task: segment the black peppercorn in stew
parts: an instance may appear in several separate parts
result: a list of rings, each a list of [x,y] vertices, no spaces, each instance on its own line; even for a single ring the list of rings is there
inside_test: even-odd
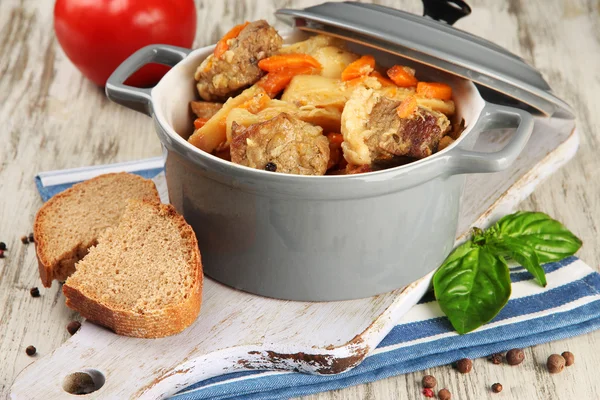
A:
[[[370,55],[359,55],[347,50],[341,40],[321,35],[313,36],[304,41],[285,46],[279,34],[264,20],[235,26],[219,41],[213,53],[199,65],[194,76],[201,101],[191,101],[190,106],[197,118],[189,142],[200,149],[237,164],[273,172],[304,175],[347,174],[363,173],[396,166],[427,157],[448,146],[456,139],[450,119],[455,112],[451,86],[441,83],[420,81],[414,69],[401,65],[384,68]]]

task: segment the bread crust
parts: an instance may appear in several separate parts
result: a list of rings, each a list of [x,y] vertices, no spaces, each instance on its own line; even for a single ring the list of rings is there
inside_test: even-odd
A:
[[[75,264],[87,254],[89,248],[97,243],[97,239],[89,243],[80,243],[79,244],[53,262],[48,255],[48,250],[52,245],[48,239],[43,226],[45,221],[44,216],[50,210],[59,202],[66,200],[75,193],[86,187],[91,185],[99,180],[103,180],[107,178],[121,175],[130,178],[138,179],[142,182],[147,185],[149,190],[154,192],[157,201],[161,201],[155,185],[151,180],[143,178],[139,176],[125,172],[103,174],[99,176],[74,185],[70,188],[54,196],[45,203],[38,211],[36,215],[33,228],[35,240],[36,253],[40,278],[44,287],[51,287],[53,279],[63,282],[75,271]]]
[[[162,204],[143,200],[144,203],[149,204],[163,212],[169,218],[174,220],[182,237],[185,238],[192,255],[192,262],[195,272],[195,281],[182,302],[158,309],[143,313],[137,313],[130,310],[124,310],[112,309],[95,299],[88,297],[77,288],[70,285],[69,279],[63,286],[63,292],[67,299],[66,305],[78,312],[84,317],[90,321],[108,328],[120,335],[143,338],[157,338],[172,335],[182,331],[194,322],[200,311],[202,298],[203,276],[201,258],[196,236],[193,230],[171,204]]]

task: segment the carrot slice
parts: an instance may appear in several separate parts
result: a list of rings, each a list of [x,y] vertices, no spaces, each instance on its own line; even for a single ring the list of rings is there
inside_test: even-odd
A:
[[[342,72],[341,77],[342,81],[347,81],[358,78],[362,76],[366,76],[373,72],[375,67],[375,60],[373,56],[369,55],[366,55],[353,62],[348,65]]]
[[[341,170],[346,168],[348,164],[347,160],[342,156],[338,164],[338,168]]]
[[[252,98],[248,100],[241,104],[238,108],[243,108],[254,114],[264,109],[268,104],[270,100],[270,96],[263,90]]]
[[[204,71],[207,72],[212,68],[214,57],[212,58],[210,58],[207,63],[205,67],[204,66]]]
[[[381,84],[384,87],[395,87],[396,85],[393,81],[385,77],[380,73],[377,71],[373,71],[370,75],[371,77],[375,77]]]
[[[387,74],[392,81],[397,85],[401,87],[411,87],[417,85],[418,81],[415,77],[412,69],[399,65],[395,65],[387,71]]]
[[[330,133],[326,135],[326,136],[329,141],[330,155],[328,162],[327,168],[328,170],[338,165],[343,157],[341,146],[343,142],[343,135],[339,133]]]
[[[452,96],[452,88],[448,85],[443,83],[433,82],[419,82],[417,86],[416,93],[422,97],[433,98],[444,100],[451,100]]]
[[[415,96],[409,96],[404,99],[396,109],[397,115],[401,118],[407,118],[414,113],[417,109],[418,105]]]
[[[327,138],[329,141],[330,146],[340,147],[344,140],[342,134],[338,133],[329,133],[328,135],[327,133]]]
[[[373,71],[368,75],[358,77],[345,81],[346,85],[355,86],[361,84],[366,81],[367,78],[371,77],[376,79],[380,83],[382,87],[393,88],[397,88],[397,86],[394,82],[387,78],[386,78],[377,71]]]
[[[217,59],[221,57],[229,48],[228,41],[237,37],[240,33],[250,22],[246,22],[235,26],[222,37],[218,42],[214,50],[214,55]]]
[[[330,157],[328,161],[327,167],[327,171],[339,165],[340,161],[343,157],[342,156],[342,151],[341,147],[337,147],[333,146],[330,142],[329,148],[330,146]]]
[[[263,59],[258,62],[258,67],[265,71],[272,72],[287,69],[293,69],[309,67],[320,69],[322,68],[321,64],[316,59],[309,55],[305,54],[291,53],[293,54],[288,54],[276,55]]]
[[[194,125],[195,129],[199,129],[203,126],[208,122],[208,119],[206,118],[198,118],[194,121]]]
[[[294,76],[298,75],[311,74],[315,71],[313,67],[302,67],[304,68],[287,69],[270,72],[264,76],[258,81],[257,85],[265,90],[271,98],[274,97],[286,87]]]
[[[258,85],[262,88],[268,93],[270,97],[274,97],[288,85],[291,80],[293,76],[289,74],[289,70],[284,72],[272,72],[267,74],[259,80]]]
[[[345,84],[349,86],[355,86],[359,84],[361,84],[365,82],[368,76],[362,76],[355,78],[345,81]]]

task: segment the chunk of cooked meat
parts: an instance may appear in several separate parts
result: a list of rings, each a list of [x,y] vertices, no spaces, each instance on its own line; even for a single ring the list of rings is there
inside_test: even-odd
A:
[[[396,111],[401,102],[397,100],[391,99],[372,89],[364,88],[357,88],[347,103],[342,114],[342,132],[344,139],[342,146],[345,157],[350,164],[361,165],[387,161],[397,156],[405,156],[419,159],[427,157],[436,151],[440,140],[450,128],[450,122],[444,114],[438,112],[419,105],[414,113],[406,118],[400,118]]]
[[[197,69],[195,75],[197,81],[197,88],[201,98],[207,101],[223,100],[240,92],[244,88],[253,84],[261,78],[264,73],[258,66],[258,61],[274,54],[281,48],[282,40],[276,30],[263,20],[249,23],[237,37],[228,41],[229,48],[219,59],[213,55],[208,56]]]
[[[328,139],[322,133],[322,128],[307,123],[286,113],[281,113],[272,119],[245,127],[234,122],[232,124],[232,140],[230,144],[231,158],[232,162],[258,169],[263,169],[274,170],[281,173],[307,175],[325,175],[330,154]]]
[[[222,103],[215,102],[197,101],[191,101],[190,106],[192,111],[198,118],[202,118],[209,119],[213,116],[223,107]]]
[[[372,133],[366,142],[370,149],[372,158],[376,161],[380,159],[388,159],[394,156],[406,156],[418,159],[428,157],[436,151],[440,140],[450,127],[450,123],[446,116],[438,112],[419,106],[413,114],[406,118],[400,118],[396,111],[401,102],[382,96],[374,106],[367,122],[367,127]]]

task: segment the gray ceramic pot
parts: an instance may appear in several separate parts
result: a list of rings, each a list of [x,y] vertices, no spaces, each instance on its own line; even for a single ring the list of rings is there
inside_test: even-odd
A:
[[[164,45],[154,45],[141,49],[124,62],[109,79],[105,90],[111,100],[153,117],[159,138],[167,150],[166,173],[170,201],[196,231],[201,251],[205,273],[219,282],[253,293],[283,299],[314,301],[344,300],[371,296],[404,286],[436,269],[451,250],[455,239],[464,174],[500,171],[507,167],[516,159],[528,140],[533,128],[533,116],[521,110],[490,104],[483,101],[472,83],[429,70],[429,74],[452,85],[459,116],[465,119],[467,128],[453,145],[430,157],[408,165],[372,173],[348,176],[294,176],[251,169],[225,161],[199,150],[186,141],[192,122],[187,103],[196,98],[193,75],[196,67],[213,50],[213,46],[193,51]],[[139,67],[152,61],[174,66],[154,89],[137,89],[122,84]],[[516,127],[515,133],[503,149],[494,153],[480,153],[471,151],[480,132],[494,127]],[[405,61],[371,50],[382,65]],[[283,36],[289,42],[299,40],[298,31]]]

